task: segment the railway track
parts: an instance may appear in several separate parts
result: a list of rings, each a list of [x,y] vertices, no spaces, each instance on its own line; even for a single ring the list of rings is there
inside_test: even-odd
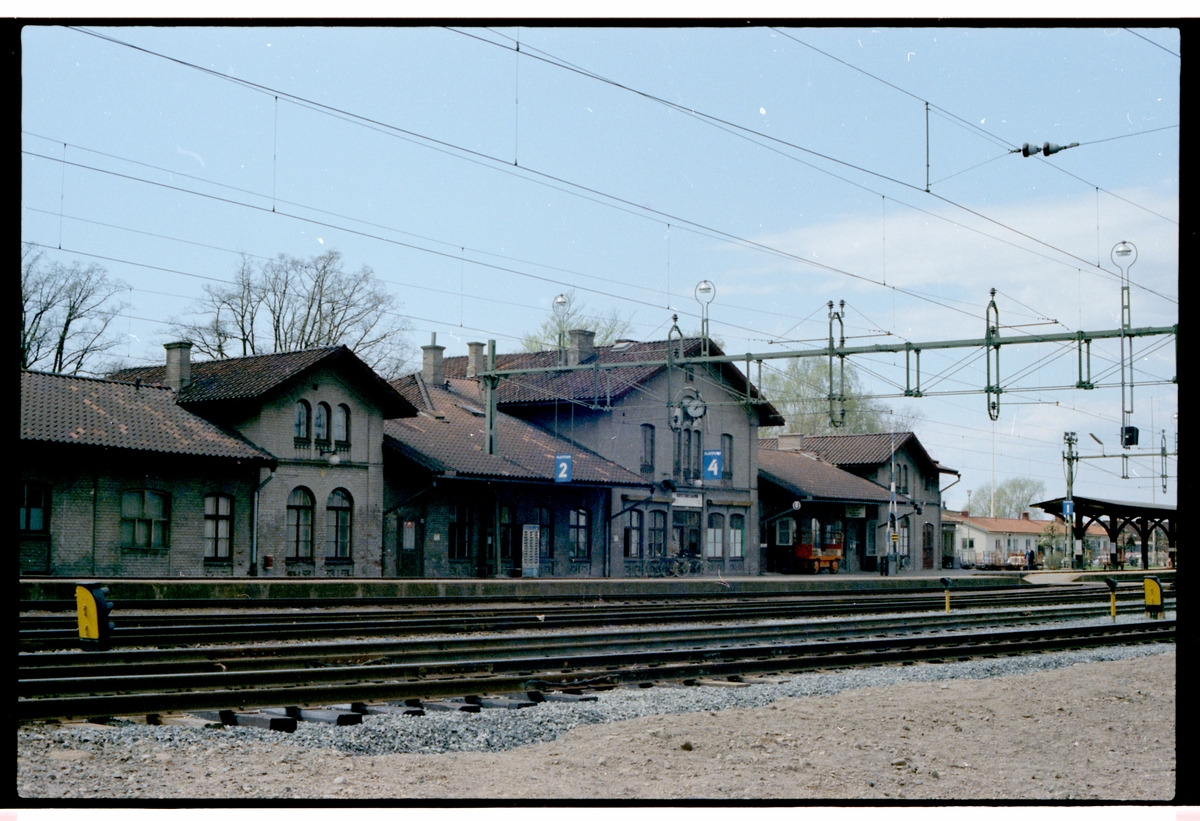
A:
[[[1028,612],[990,623],[985,629],[947,619],[930,626],[940,631],[913,635],[913,624],[812,625],[788,631],[777,624],[726,630],[590,631],[559,635],[552,641],[507,637],[444,639],[387,644],[361,642],[353,646],[237,648],[216,662],[208,650],[192,649],[190,658],[171,658],[168,651],[122,651],[115,654],[21,654],[17,710],[19,721],[206,710],[228,711],[284,705],[298,715],[303,705],[387,702],[402,710],[406,700],[516,693],[529,704],[545,697],[548,691],[701,679],[735,679],[741,676],[840,667],[951,660],[1176,639],[1174,619],[1121,624],[1061,627],[1011,627],[1012,617],[1030,619]],[[69,655],[79,658],[77,664],[62,660]],[[973,632],[945,632],[973,626]],[[858,637],[863,631],[875,632],[871,638]]]
[[[944,594],[939,591],[904,593],[866,591],[853,594],[775,597],[769,599],[717,597],[692,600],[568,601],[525,602],[482,608],[477,604],[395,605],[359,600],[355,607],[318,605],[306,600],[306,608],[273,606],[250,610],[242,602],[234,612],[206,612],[193,609],[167,613],[137,611],[122,612],[119,600],[113,615],[118,627],[111,638],[113,647],[166,646],[279,640],[281,634],[293,639],[487,632],[698,622],[721,622],[936,610],[943,606]],[[1018,606],[1070,605],[1085,602],[1107,607],[1110,593],[1103,583],[1029,589],[1025,587],[1001,590],[961,590],[952,592],[953,607],[958,610]],[[66,649],[77,647],[78,635],[74,616],[54,613],[24,613],[19,616],[18,648],[24,651]],[[1141,585],[1125,585],[1118,589],[1118,600],[1129,603],[1142,598]],[[1173,591],[1168,591],[1164,598],[1173,600]],[[231,602],[216,602],[215,608]]]

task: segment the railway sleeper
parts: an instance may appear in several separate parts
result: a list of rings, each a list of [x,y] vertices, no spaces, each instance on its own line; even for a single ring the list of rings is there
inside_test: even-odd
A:
[[[333,724],[337,726],[348,726],[360,724],[362,720],[362,715],[354,712],[329,709],[306,709],[291,705],[290,706],[265,708],[261,712],[271,715],[283,715],[300,721],[315,722]]]
[[[294,732],[297,726],[297,719],[290,716],[267,715],[260,713],[246,713],[229,710],[222,710],[214,711],[200,710],[191,712],[191,714],[207,720],[218,722],[225,726],[244,726],[290,733]]]
[[[498,697],[485,697],[474,695],[469,695],[464,697],[465,701],[470,704],[476,704],[484,708],[519,709],[533,707],[539,702],[524,698]]]

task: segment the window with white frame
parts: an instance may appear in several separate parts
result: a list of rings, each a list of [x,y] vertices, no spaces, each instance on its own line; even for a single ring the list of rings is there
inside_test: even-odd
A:
[[[744,550],[745,516],[738,514],[731,514],[730,519],[729,542],[729,558],[736,559],[744,558]]]
[[[711,559],[718,559],[723,557],[724,515],[719,513],[710,513],[708,516],[705,546],[705,557]]]

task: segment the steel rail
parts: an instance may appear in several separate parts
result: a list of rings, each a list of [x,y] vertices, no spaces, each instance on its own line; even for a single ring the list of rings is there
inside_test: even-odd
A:
[[[941,606],[943,593],[925,592],[898,596],[876,597],[854,594],[817,601],[801,599],[767,602],[729,602],[686,606],[670,603],[657,606],[600,604],[588,606],[548,607],[530,605],[520,609],[484,612],[461,610],[430,615],[430,611],[400,612],[360,611],[329,619],[329,614],[261,614],[239,613],[216,619],[211,613],[195,623],[189,615],[121,620],[118,609],[115,619],[120,626],[111,639],[114,646],[189,644],[197,642],[236,642],[277,639],[282,628],[295,639],[331,637],[339,635],[397,635],[436,632],[561,628],[565,627],[693,621],[716,621],[889,612],[909,612]],[[1102,595],[1108,601],[1108,589],[1101,584],[1082,588],[1051,588],[999,594],[974,591],[955,591],[954,599],[958,608],[1024,604],[1070,603]],[[59,616],[28,618],[18,633],[18,645],[23,649],[58,649],[76,646],[78,639],[74,622]],[[1118,598],[1133,599],[1140,595],[1134,590],[1119,591]]]
[[[237,647],[195,647],[167,649],[133,649],[71,653],[19,653],[18,658],[18,679],[110,677],[115,669],[127,676],[247,671],[342,664],[377,664],[381,661],[419,663],[442,660],[475,660],[517,650],[535,654],[588,642],[591,646],[628,649],[676,646],[683,643],[711,645],[730,642],[777,641],[791,638],[824,639],[880,634],[881,630],[925,634],[978,627],[1038,623],[1087,618],[1108,613],[1108,604],[1094,604],[1020,609],[1012,612],[929,614],[919,623],[908,616],[869,617],[849,622],[799,622],[712,627],[665,627],[652,631],[562,633],[532,637],[524,635],[449,636],[391,641],[341,642],[321,644],[256,644]],[[1140,612],[1142,604],[1126,603],[1119,606],[1120,613]]]
[[[236,689],[213,681],[214,689],[200,689],[197,675],[178,676],[156,690],[106,694],[50,695],[40,698],[18,697],[18,721],[211,709],[242,709],[265,706],[424,698],[577,686],[582,682],[626,683],[768,673],[823,668],[956,659],[1144,642],[1175,641],[1174,619],[1128,624],[913,637],[893,637],[837,642],[811,642],[639,653],[579,653],[542,659],[498,658],[467,671],[463,665],[386,665],[349,670],[290,671],[289,685],[276,684]]]

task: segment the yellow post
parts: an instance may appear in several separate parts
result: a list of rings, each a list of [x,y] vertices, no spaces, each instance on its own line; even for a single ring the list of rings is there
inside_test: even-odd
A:
[[[1110,590],[1110,611],[1112,619],[1115,623],[1117,608],[1117,600],[1116,596],[1117,586],[1117,582],[1111,578],[1106,578],[1105,581]]]
[[[1153,619],[1161,618],[1164,610],[1162,599],[1162,589],[1161,584],[1156,577],[1146,577],[1144,581],[1145,603],[1147,615]]]

